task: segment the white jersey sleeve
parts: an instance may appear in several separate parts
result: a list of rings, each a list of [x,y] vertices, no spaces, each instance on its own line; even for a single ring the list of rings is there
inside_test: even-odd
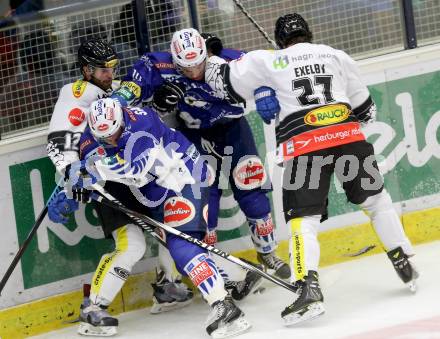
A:
[[[270,71],[270,65],[273,61],[274,57],[274,51],[262,50],[258,50],[247,53],[237,60],[232,60],[229,64],[230,71],[229,80],[236,93],[246,100],[254,100],[254,90],[262,86],[267,86],[272,87],[273,83],[268,75]]]
[[[62,173],[65,167],[75,161],[79,160],[79,144],[80,138],[86,126],[86,117],[89,112],[89,107],[92,102],[104,96],[108,95],[108,93],[89,82],[81,80],[63,86],[61,90],[53,112],[49,127],[47,151],[49,157],[54,164],[58,172]],[[119,82],[114,82],[113,89],[119,86]]]
[[[352,108],[353,112],[361,122],[371,122],[375,121],[377,109],[373,101],[372,100],[368,89],[361,79],[360,71],[356,62],[351,57],[341,50],[337,50],[337,54],[342,65],[343,73],[342,73],[345,78],[346,84],[346,92],[349,99],[349,102]]]
[[[205,75],[205,81],[213,90],[216,96],[222,99],[226,99],[232,103],[237,103],[246,101],[254,98],[254,90],[264,85],[268,86],[269,77],[265,76],[264,68],[267,61],[272,53],[264,50],[260,50],[245,54],[238,59],[230,61],[229,64],[222,58],[215,56],[211,56],[208,60]]]

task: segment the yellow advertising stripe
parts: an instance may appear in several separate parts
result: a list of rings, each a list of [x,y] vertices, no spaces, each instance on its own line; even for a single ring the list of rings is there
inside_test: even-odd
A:
[[[63,323],[78,318],[80,305],[82,301],[82,291],[74,291],[6,309],[0,311],[0,338],[5,339],[19,339],[62,328],[70,325]],[[320,233],[319,238],[321,245],[321,267],[349,260],[354,260],[357,258],[345,256],[354,253],[364,247],[376,244],[376,248],[363,255],[370,255],[376,253],[383,253],[376,236],[369,224],[361,224]],[[154,277],[154,271],[137,275],[130,276],[122,290],[123,298],[120,293],[110,307],[110,314],[116,314],[122,312],[151,306],[152,291],[150,284]],[[440,226],[438,222],[440,215],[440,207],[427,210],[411,212],[406,214],[402,217],[406,233],[414,244],[440,240]],[[288,241],[282,241],[276,252],[287,262],[288,258]],[[247,250],[233,254],[256,262],[256,255],[254,250]]]
[[[294,278],[295,281],[303,279],[304,276],[307,275],[307,269],[305,264],[304,249],[304,242],[303,237],[301,231],[301,224],[304,218],[295,218],[290,221],[290,226],[292,235],[289,246],[292,252],[292,256],[289,256],[290,266],[293,270]]]

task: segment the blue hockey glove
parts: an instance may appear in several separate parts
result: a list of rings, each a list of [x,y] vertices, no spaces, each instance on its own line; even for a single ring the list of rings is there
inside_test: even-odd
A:
[[[256,109],[258,113],[262,119],[266,124],[270,124],[271,120],[275,118],[280,111],[280,107],[278,99],[277,99],[275,91],[271,87],[262,86],[254,91],[254,97],[256,105]]]
[[[49,202],[48,207],[48,216],[51,221],[55,223],[62,223],[64,224],[68,222],[68,215],[79,209],[79,205],[78,207],[78,202],[72,199],[67,198],[65,191],[61,191],[53,200]]]

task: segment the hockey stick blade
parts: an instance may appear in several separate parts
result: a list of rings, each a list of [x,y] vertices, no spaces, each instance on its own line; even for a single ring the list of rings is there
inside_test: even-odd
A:
[[[376,245],[369,245],[353,253],[343,254],[344,257],[357,257],[362,255],[368,252],[376,247]]]
[[[182,238],[187,241],[207,250],[208,251],[217,255],[240,266],[245,269],[255,272],[264,278],[294,293],[298,290],[292,285],[253,266],[226,252],[211,245],[209,245],[200,240],[167,225],[159,222],[147,216],[129,209],[122,205],[120,205],[108,199],[99,193],[93,193],[91,197],[95,200],[110,207],[142,220],[149,225],[158,228]]]

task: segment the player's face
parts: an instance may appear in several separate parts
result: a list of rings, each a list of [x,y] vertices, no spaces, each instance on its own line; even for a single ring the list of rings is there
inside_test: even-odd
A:
[[[100,140],[108,145],[117,146],[117,143],[121,135],[123,130],[122,127],[111,136]]]
[[[181,70],[183,75],[192,80],[197,80],[199,81],[204,79],[205,65],[205,61],[200,64],[196,66],[190,67],[182,67]]]
[[[115,68],[109,68],[89,67],[85,67],[85,74],[86,80],[92,80],[93,78],[93,81],[96,85],[104,90],[112,89],[111,88],[113,79],[116,77],[117,69]]]

